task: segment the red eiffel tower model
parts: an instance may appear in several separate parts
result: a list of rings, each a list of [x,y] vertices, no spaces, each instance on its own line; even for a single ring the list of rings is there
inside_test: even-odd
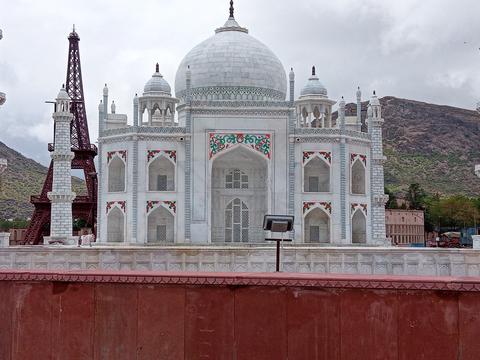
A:
[[[90,143],[83,89],[79,48],[79,37],[74,27],[68,38],[69,42],[68,67],[66,81],[66,90],[71,99],[71,111],[74,115],[71,124],[71,143],[74,156],[72,163],[72,169],[83,169],[86,184],[87,194],[83,196],[77,196],[72,205],[72,211],[73,219],[82,219],[86,221],[87,225],[92,227],[95,233],[97,202],[97,176],[95,168],[94,159],[97,154],[97,149],[95,145]],[[35,208],[24,242],[25,245],[34,245],[41,244],[43,236],[48,236],[51,216],[51,204],[46,194],[52,190],[53,172],[53,165],[51,161],[41,194],[37,196],[32,196],[30,201]],[[55,144],[48,144],[48,151],[53,152]]]

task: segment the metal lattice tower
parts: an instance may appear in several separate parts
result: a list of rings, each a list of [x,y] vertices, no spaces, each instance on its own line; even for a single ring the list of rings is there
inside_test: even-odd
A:
[[[94,163],[94,159],[97,154],[97,147],[90,143],[83,88],[79,47],[79,37],[74,28],[68,38],[69,42],[68,63],[66,82],[66,90],[71,100],[71,110],[73,117],[71,124],[71,145],[75,156],[72,162],[72,169],[83,169],[88,194],[84,196],[77,196],[72,205],[73,219],[84,219],[95,231],[97,202],[97,176]],[[31,202],[35,207],[29,228],[27,230],[24,244],[41,244],[43,235],[47,235],[51,216],[51,204],[46,194],[52,190],[53,172],[53,167],[51,162],[41,194],[37,196],[31,196]],[[49,144],[48,149],[51,153],[54,149],[53,144]]]

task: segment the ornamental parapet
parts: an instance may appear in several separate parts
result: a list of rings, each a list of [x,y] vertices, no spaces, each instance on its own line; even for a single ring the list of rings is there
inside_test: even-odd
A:
[[[65,153],[57,151],[55,151],[51,153],[51,159],[55,161],[69,161],[73,160],[74,156],[74,153],[70,151],[65,152]]]
[[[280,101],[284,102],[287,94],[273,89],[244,86],[246,87],[228,86],[220,87],[216,86],[214,87],[204,87],[192,88],[190,91],[190,96],[191,100],[211,100],[209,101],[222,100],[247,101],[258,104],[263,102],[274,101]],[[182,103],[185,101],[186,95],[186,89],[176,94],[177,98],[181,99]]]
[[[58,192],[50,192],[46,195],[52,203],[57,203],[72,202],[76,197],[76,193],[74,192],[68,192],[64,193]]]
[[[385,206],[389,199],[389,195],[385,194],[381,195],[374,195],[373,198],[373,205],[376,206]]]
[[[102,132],[102,137],[106,137],[119,135],[140,134],[167,134],[171,135],[180,134],[186,134],[186,127],[179,127],[175,126],[171,127],[165,127],[143,126],[136,127],[132,126],[122,128],[106,130]]]

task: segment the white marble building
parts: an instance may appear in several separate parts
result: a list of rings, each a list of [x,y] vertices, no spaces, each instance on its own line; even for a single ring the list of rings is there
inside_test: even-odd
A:
[[[344,245],[355,244],[386,245],[384,206],[387,199],[384,192],[381,106],[375,94],[370,101],[367,123],[368,132],[362,132],[360,113],[355,117],[346,117],[343,98],[339,103],[337,117],[333,116],[336,101],[328,98],[327,90],[316,75],[315,67],[297,99],[294,93],[295,76],[292,69],[288,78],[283,65],[271,50],[252,36],[235,21],[232,6],[230,17],[211,37],[192,49],[179,65],[175,81],[175,98],[169,84],[160,73],[158,64],[152,78],[146,83],[143,93],[133,99],[133,119],[130,125],[126,115],[116,113],[114,102],[108,112],[108,88],[104,88],[104,97],[99,107],[99,176],[98,241],[102,243],[131,245],[261,243],[265,236],[262,227],[263,216],[268,213],[295,215],[294,243]],[[358,89],[357,102],[360,110],[361,95]]]

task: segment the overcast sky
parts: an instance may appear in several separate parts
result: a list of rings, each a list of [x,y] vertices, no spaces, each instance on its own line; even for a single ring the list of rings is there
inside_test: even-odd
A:
[[[46,165],[49,160],[46,144],[52,140],[53,122],[51,116],[52,106],[43,102],[54,98],[65,81],[68,43],[67,37],[74,23],[81,39],[80,50],[91,141],[97,142],[97,109],[104,83],[108,83],[111,97],[117,103],[117,113],[127,113],[131,124],[132,96],[141,90],[154,71],[154,63],[159,62],[161,72],[173,88],[177,66],[191,48],[213,34],[214,29],[224,24],[228,14],[228,0],[101,0],[68,1],[64,0],[0,0],[0,24],[4,37],[0,42],[0,91],[7,92],[7,102],[0,110],[0,141]],[[295,68],[297,93],[308,77],[312,65],[317,65],[317,73],[334,100],[344,95],[347,101],[353,101],[356,87],[360,85],[367,96],[375,88],[380,96],[388,95],[473,109],[480,98],[480,0],[236,0],[235,15],[238,22],[250,30],[250,34],[267,44],[278,56],[286,69]]]

